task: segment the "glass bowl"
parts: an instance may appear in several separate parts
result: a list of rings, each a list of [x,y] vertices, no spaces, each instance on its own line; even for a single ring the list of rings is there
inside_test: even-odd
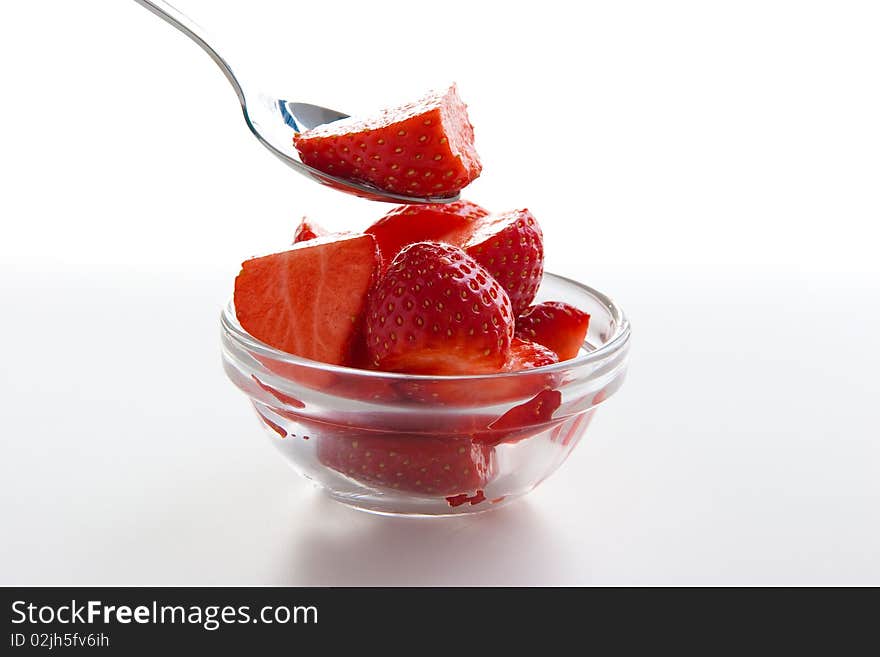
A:
[[[334,366],[283,353],[253,338],[239,324],[231,301],[221,315],[224,369],[232,382],[248,396],[274,445],[297,471],[325,490],[333,499],[359,509],[379,513],[413,515],[447,515],[478,512],[502,506],[531,491],[563,463],[582,437],[596,408],[616,392],[624,380],[630,336],[629,323],[621,309],[607,296],[589,287],[553,274],[545,274],[536,301],[555,300],[568,302],[591,315],[588,334],[579,357],[553,365],[520,372],[472,376],[437,376],[407,375]]]

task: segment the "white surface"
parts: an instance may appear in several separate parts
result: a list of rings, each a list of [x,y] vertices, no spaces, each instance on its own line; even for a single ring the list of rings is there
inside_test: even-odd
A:
[[[176,3],[249,56],[276,92],[353,112],[455,80],[469,106],[485,171],[466,196],[497,210],[529,205],[545,228],[549,269],[583,280],[619,299],[635,321],[630,380],[596,417],[587,437],[562,470],[522,503],[479,517],[434,522],[376,518],[333,505],[296,478],[268,444],[244,398],[225,380],[219,365],[217,317],[241,258],[286,244],[297,217],[306,213],[333,228],[354,228],[385,210],[308,184],[274,161],[246,132],[230,88],[202,51],[132,2],[15,3],[0,22],[0,56],[6,63],[0,101],[0,345],[0,584],[293,584],[880,583],[880,421],[877,417],[880,311],[878,241],[880,158],[880,9],[874,2],[582,3],[582,15],[570,16],[567,2],[505,4],[450,1],[440,16],[406,2],[336,3],[332,13],[346,23],[327,31],[295,4],[258,0],[246,3],[180,0]],[[562,130],[541,111],[564,107]]]

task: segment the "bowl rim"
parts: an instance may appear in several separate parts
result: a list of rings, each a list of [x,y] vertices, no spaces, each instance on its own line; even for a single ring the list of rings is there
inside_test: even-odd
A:
[[[503,378],[525,377],[574,369],[600,361],[622,350],[629,342],[631,331],[630,321],[620,306],[610,297],[596,289],[567,277],[545,271],[543,275],[573,286],[593,297],[603,305],[611,315],[616,328],[615,332],[608,341],[594,350],[571,359],[540,367],[512,372],[500,372],[487,374],[449,375],[410,374],[377,370],[369,370],[326,363],[309,359],[281,351],[255,338],[245,331],[238,321],[234,311],[234,302],[232,298],[226,303],[221,313],[221,324],[223,331],[237,343],[250,351],[278,362],[342,375],[395,380],[418,381],[458,381],[497,380]]]

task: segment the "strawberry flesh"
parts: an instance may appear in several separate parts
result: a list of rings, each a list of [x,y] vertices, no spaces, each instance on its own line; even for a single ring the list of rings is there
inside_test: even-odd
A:
[[[368,293],[372,286],[379,266],[379,255],[372,235],[333,235],[300,243],[285,251],[245,261],[235,282],[234,303],[237,317],[243,328],[255,338],[281,351],[330,364],[348,364],[354,341],[361,327]]]
[[[478,222],[490,213],[477,204],[464,200],[446,204],[406,205],[395,207],[364,231],[374,236],[385,263],[390,263],[403,247],[420,241],[439,241],[461,246],[473,233]]]
[[[481,165],[475,149],[473,128],[467,116],[466,108],[454,85],[444,92],[431,92],[419,100],[364,119],[349,118],[322,125],[295,135],[294,144],[304,163],[335,177],[365,182],[394,193],[419,196],[451,197],[481,174]]]
[[[465,493],[482,488],[492,476],[492,447],[476,444],[466,438],[459,439],[401,434],[376,435],[351,431],[337,436],[323,436],[318,440],[317,455],[321,463],[366,485],[432,496],[445,496]]]
[[[369,298],[366,319],[367,349],[372,366],[382,370],[423,374],[473,374],[498,372],[506,362],[513,333],[513,317],[508,296],[488,272],[459,248],[436,242],[420,242],[408,246],[397,255]]]
[[[565,302],[547,301],[528,308],[516,321],[516,336],[522,339],[536,342],[552,350],[558,355],[560,362],[576,357],[584,343],[589,326],[590,315]]]

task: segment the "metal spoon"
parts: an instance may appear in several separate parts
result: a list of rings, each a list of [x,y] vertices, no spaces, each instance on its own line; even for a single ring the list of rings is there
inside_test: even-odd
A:
[[[341,191],[372,200],[402,203],[446,203],[458,200],[458,195],[451,197],[412,197],[385,191],[368,184],[334,177],[306,165],[299,160],[292,142],[292,134],[347,117],[344,113],[311,104],[294,102],[277,98],[246,88],[237,77],[228,63],[209,42],[204,30],[185,15],[163,0],[134,0],[138,3],[183,33],[203,49],[219,67],[237,94],[247,126],[259,142],[283,162],[298,172],[314,181]]]

